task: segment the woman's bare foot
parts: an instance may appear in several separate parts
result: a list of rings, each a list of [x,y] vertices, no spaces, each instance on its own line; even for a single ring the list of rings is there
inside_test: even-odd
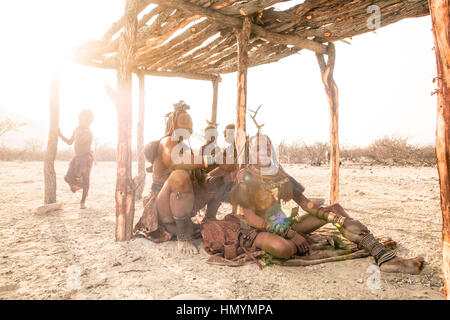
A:
[[[80,209],[86,209],[86,207],[85,203],[80,203]]]
[[[178,245],[177,243],[178,249],[179,251],[184,254],[198,254],[199,252],[199,251],[195,245],[190,241],[178,241]]]
[[[420,273],[424,266],[424,262],[425,262],[423,257],[419,256],[414,258],[409,259],[405,259],[398,257],[393,258],[393,259],[386,262],[381,265],[380,269],[382,272],[395,273],[403,273],[416,275]]]

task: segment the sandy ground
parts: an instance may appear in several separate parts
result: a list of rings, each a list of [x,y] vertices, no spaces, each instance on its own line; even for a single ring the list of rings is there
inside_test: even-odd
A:
[[[341,203],[352,216],[362,221],[377,235],[388,235],[400,243],[402,256],[423,255],[428,263],[420,276],[379,273],[371,258],[331,263],[308,267],[292,267],[270,266],[261,271],[253,264],[237,268],[210,265],[205,263],[208,257],[202,248],[200,255],[189,257],[177,255],[175,242],[156,244],[144,239],[136,239],[121,244],[114,241],[115,215],[115,163],[99,162],[93,167],[91,191],[86,210],[79,210],[80,193],[72,194],[63,180],[68,162],[56,162],[58,181],[58,201],[66,203],[63,210],[47,214],[33,214],[32,209],[42,204],[44,191],[42,163],[2,162],[0,168],[0,189],[2,196],[0,203],[0,299],[170,299],[178,296],[217,299],[444,299],[438,288],[442,287],[441,262],[441,215],[439,207],[439,188],[436,168],[401,168],[344,166],[341,170]],[[300,165],[286,165],[285,169],[306,186],[306,197],[327,196],[329,168]],[[142,204],[137,202],[135,223],[142,213]],[[230,205],[222,205],[221,213],[230,212]],[[150,184],[148,177],[145,194]]]

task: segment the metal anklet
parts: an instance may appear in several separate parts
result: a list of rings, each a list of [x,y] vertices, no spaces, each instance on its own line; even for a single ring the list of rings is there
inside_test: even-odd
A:
[[[338,215],[335,214],[335,213],[329,212],[331,213],[328,213],[327,221],[333,224],[338,227],[339,227],[343,226],[346,219],[346,217]]]
[[[392,259],[396,256],[396,250],[392,250],[386,247],[374,238],[373,234],[369,233],[362,238],[359,243],[358,246],[365,249],[369,251],[374,258],[378,266],[381,266],[381,264],[388,261]]]
[[[175,225],[176,223],[177,240],[182,241],[189,241],[193,240],[193,224],[192,220],[188,217],[184,216],[185,217],[175,217],[174,215]]]

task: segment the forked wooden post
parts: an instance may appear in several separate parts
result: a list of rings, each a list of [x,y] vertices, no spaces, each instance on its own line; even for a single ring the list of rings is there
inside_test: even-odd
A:
[[[333,77],[333,73],[335,64],[335,48],[333,43],[329,43],[327,52],[328,58],[326,63],[323,54],[316,54],[326,92],[328,99],[330,111],[330,124],[331,162],[330,195],[330,203],[332,204],[339,201],[339,148],[338,125],[339,120],[338,113],[338,89]]]
[[[57,152],[58,139],[59,121],[59,77],[57,73],[52,74],[50,94],[50,117],[49,134],[47,148],[44,163],[45,192],[44,199],[44,204],[51,204],[56,202],[56,174],[54,164]]]
[[[238,89],[237,100],[237,111],[235,137],[236,147],[238,154],[238,163],[241,165],[245,163],[246,159],[245,145],[246,143],[246,120],[247,98],[247,80],[248,58],[248,46],[251,28],[251,24],[249,18],[245,17],[242,27],[242,30],[236,30],[236,34],[238,50],[238,68],[237,75],[238,79],[237,84]]]
[[[136,189],[135,194],[136,200],[141,200],[143,191],[145,186],[145,179],[146,175],[145,166],[144,145],[144,134],[145,112],[145,74],[142,72],[138,73],[139,81],[139,107],[137,127],[137,147],[138,175],[135,179]]]
[[[445,0],[429,0],[429,7],[432,21],[437,69],[437,101],[438,105],[437,114],[436,145],[437,166],[439,175],[440,187],[440,193],[443,228],[442,235],[443,273],[445,297],[449,300],[450,280],[450,179],[450,150],[449,146],[450,138],[450,32],[449,2]]]
[[[120,66],[117,73],[117,93],[115,96],[118,120],[117,168],[117,178],[115,199],[116,201],[116,241],[126,241],[131,239],[132,235],[134,212],[135,206],[134,191],[135,193],[132,177],[132,150],[131,146],[132,128],[132,66],[134,59],[137,29],[137,0],[126,0],[124,31],[120,38],[119,54]]]
[[[217,115],[218,97],[218,88],[220,79],[218,78],[216,78],[216,79],[212,81],[213,91],[212,114],[211,112],[211,123],[216,124],[217,124]]]

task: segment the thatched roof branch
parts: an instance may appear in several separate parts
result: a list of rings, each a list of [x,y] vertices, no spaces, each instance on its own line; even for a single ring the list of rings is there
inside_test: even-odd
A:
[[[219,24],[240,29],[242,26],[243,20],[240,18],[228,16],[214,10],[208,8],[204,8],[183,0],[150,0],[151,3],[175,8],[186,11],[206,17],[210,20]],[[272,43],[292,45],[312,50],[318,53],[326,53],[326,47],[320,43],[310,40],[301,38],[296,35],[286,35],[273,33],[256,24],[251,24],[251,31],[260,37],[263,38]]]
[[[250,47],[257,40],[258,45],[252,48],[253,52],[249,52],[249,66],[272,62],[295,53],[304,48],[312,50],[320,54],[326,54],[327,47],[324,43],[342,40],[364,33],[375,30],[368,22],[372,14],[367,8],[375,4],[380,10],[380,27],[393,23],[405,18],[428,15],[428,4],[426,0],[405,1],[401,0],[307,0],[284,11],[276,11],[272,5],[281,2],[288,2],[284,0],[144,0],[139,2],[138,12],[142,13],[138,26],[136,46],[135,67],[154,70],[199,73],[233,72],[237,70],[236,59],[236,38],[232,33],[232,29],[242,29],[243,14],[249,15],[251,22],[251,36]],[[118,35],[123,25],[123,19],[119,19],[99,41],[92,41],[78,49],[78,55],[84,61],[97,62],[108,65],[118,65],[117,57],[118,47]],[[145,5],[153,5],[148,12],[144,13]],[[270,56],[262,57],[268,52]]]

